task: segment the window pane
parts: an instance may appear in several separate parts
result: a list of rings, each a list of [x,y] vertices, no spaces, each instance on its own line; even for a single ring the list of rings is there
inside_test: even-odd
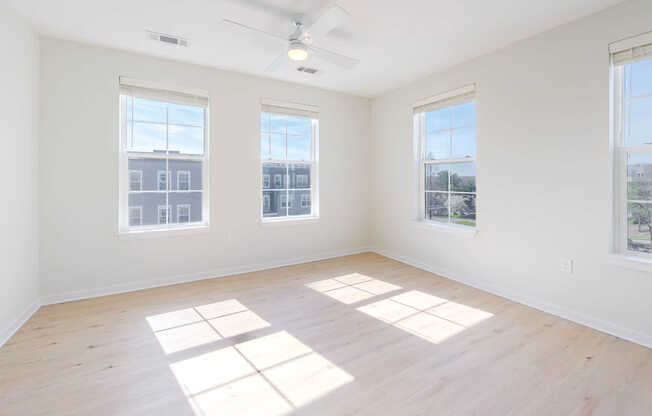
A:
[[[470,126],[474,124],[475,120],[475,102],[470,102],[452,107],[453,127]]]
[[[440,130],[445,129],[450,129],[450,116],[451,118],[450,108],[445,108],[438,110],[434,111],[426,112],[426,132],[431,132]]]
[[[473,127],[464,128],[454,129],[452,132],[453,139],[452,150],[452,157],[456,158],[467,157],[474,157],[476,152],[475,145],[476,145],[475,128]]]
[[[629,100],[630,110],[630,114],[629,131],[627,143],[629,145],[636,145],[652,143],[652,97],[648,97],[644,98],[640,98]]]
[[[287,125],[287,116],[275,114],[270,114],[270,132],[279,133],[285,134]]]
[[[261,132],[261,159],[270,159],[271,157],[270,142],[270,135],[269,133]]]
[[[476,222],[476,196],[468,194],[457,194],[453,193],[450,195],[451,201],[451,221],[456,224],[470,226],[475,226]]]
[[[199,127],[188,127],[169,125],[169,151],[175,153],[201,155],[204,151],[204,129]]]
[[[306,190],[301,190],[289,191],[289,197],[290,205],[288,209],[288,215],[292,216],[303,215],[311,215],[310,200],[310,190],[308,189]]]
[[[162,123],[166,123],[167,119],[167,103],[143,98],[138,98],[134,98],[133,115],[133,119],[137,121],[145,121]],[[127,119],[131,119],[129,113]]]
[[[628,174],[627,180],[628,200],[652,200],[652,154],[628,154],[627,176]]]
[[[170,103],[168,106],[169,116],[168,123],[173,124],[189,125],[191,126],[204,127],[204,108],[200,107]]]
[[[287,165],[283,164],[275,163],[264,163],[262,168],[263,180],[264,180],[265,175],[269,175],[270,179],[270,189],[287,189],[286,183],[287,169],[286,170]]]
[[[142,207],[142,225],[151,225],[158,224],[158,206],[164,206],[166,203],[166,193],[153,193],[129,193],[128,200],[128,207]]]
[[[271,134],[270,137],[271,148],[270,153],[270,158],[278,160],[286,160],[285,145],[285,134]]]
[[[287,160],[311,160],[311,151],[310,136],[294,136],[288,135],[287,138]]]
[[[427,220],[442,222],[448,222],[448,194],[444,193],[426,192],[425,203],[425,216]]]
[[[263,217],[279,217],[287,215],[287,208],[281,208],[281,196],[285,197],[287,191],[284,190],[280,191],[276,191],[265,190],[263,193]],[[270,205],[266,206],[267,200],[269,200],[269,204]]]
[[[640,62],[637,62],[631,65],[631,95],[636,96],[647,95],[652,94],[652,59],[648,59]]]
[[[131,171],[138,171],[142,172],[142,191],[150,191],[157,190],[157,172],[167,169],[165,160],[161,159],[131,158],[128,159],[128,169]]]
[[[146,152],[165,152],[167,143],[166,138],[166,125],[135,122],[133,126],[133,136],[127,138],[127,146],[129,151]]]
[[[650,230],[652,222],[652,204],[628,203],[628,225],[627,244],[628,250],[645,253],[651,253],[651,235]]]
[[[289,135],[310,136],[312,128],[311,125],[311,119],[300,117],[287,117],[287,134]]]
[[[426,159],[441,159],[450,157],[451,154],[450,149],[450,131],[446,130],[441,132],[431,133],[427,133],[426,152]]]
[[[202,190],[202,173],[203,163],[202,161],[174,159],[170,158],[168,161],[168,166],[171,173],[171,191],[179,190],[180,186],[179,179],[182,181],[181,185],[185,185],[183,183],[184,179],[188,179],[190,190]],[[180,176],[179,172],[182,172]]]
[[[457,163],[451,165],[450,180],[451,191],[464,192],[476,192],[476,187],[475,180],[476,176],[475,163]]]
[[[271,114],[262,112],[260,121],[261,123],[260,128],[261,132],[269,132],[270,130],[270,115]]]
[[[289,164],[289,189],[304,188],[310,188],[311,180],[311,172],[310,165],[304,164]]]
[[[430,191],[448,191],[448,181],[449,167],[452,165],[446,164],[425,164],[425,190]]]
[[[188,222],[202,222],[202,200],[203,196],[202,192],[192,191],[190,192],[173,192],[169,193],[168,199],[171,210],[171,213],[169,221],[171,223],[179,223],[179,214],[183,214],[188,212],[184,206],[190,206],[189,211],[190,217]],[[182,215],[181,222],[185,220]],[[181,210],[178,209],[181,205]]]

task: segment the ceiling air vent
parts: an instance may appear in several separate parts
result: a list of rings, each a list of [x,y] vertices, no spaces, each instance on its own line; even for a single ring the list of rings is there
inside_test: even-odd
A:
[[[303,72],[310,74],[314,74],[318,72],[318,69],[302,66],[301,66],[297,68],[298,71]]]
[[[154,40],[168,44],[180,46],[184,47],[188,47],[188,40],[177,36],[166,34],[148,31],[149,37]]]

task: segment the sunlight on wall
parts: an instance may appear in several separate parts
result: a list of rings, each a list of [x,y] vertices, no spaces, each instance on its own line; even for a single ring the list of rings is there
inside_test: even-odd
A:
[[[233,336],[246,333],[250,336],[255,336],[254,330],[270,327],[270,324],[236,300],[230,300],[151,316],[146,319],[164,351],[172,358],[176,353],[216,341],[223,340],[215,350],[207,352],[205,347],[196,355],[186,359],[172,362],[169,366],[196,415],[278,415],[287,414],[353,381],[354,377],[335,365],[287,332],[279,331],[234,344]]]
[[[387,293],[401,289],[401,287],[357,273],[353,273],[344,276],[313,282],[306,285],[308,287],[324,294],[345,304],[352,304],[378,295]]]

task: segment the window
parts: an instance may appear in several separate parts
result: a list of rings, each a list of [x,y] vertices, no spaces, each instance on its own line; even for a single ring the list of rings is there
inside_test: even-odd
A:
[[[129,209],[129,225],[132,226],[137,226],[142,225],[142,206],[130,206]]]
[[[157,209],[158,224],[167,224],[170,218],[170,215],[171,207],[168,205],[164,206],[158,206]]]
[[[309,208],[310,206],[310,195],[308,194],[304,194],[302,195],[301,196],[301,208]]]
[[[190,204],[179,204],[177,207],[177,222],[180,223],[186,223],[190,222],[190,218],[191,206]]]
[[[120,82],[120,227],[120,231],[166,229],[177,227],[179,223],[201,225],[208,224],[208,152],[208,98],[204,92],[178,92],[156,87],[121,77]],[[140,206],[140,220],[136,221],[136,210]],[[171,207],[177,207],[176,217],[172,215]]]
[[[264,194],[263,197],[263,212],[265,213],[269,211],[270,209],[270,195],[268,194]]]
[[[285,209],[286,208],[292,208],[292,203],[291,198],[289,201],[288,199],[288,195],[282,194],[281,196],[280,194],[281,202],[281,208]]]
[[[288,219],[318,216],[318,204],[300,201],[315,201],[318,197],[317,177],[318,173],[318,114],[315,107],[301,106],[294,108],[287,104],[283,106],[274,104],[263,103],[261,115],[261,164],[263,179],[263,207],[262,214],[263,220]]]
[[[191,175],[190,171],[187,170],[177,171],[177,190],[184,191],[189,191],[190,189],[190,181]]]
[[[129,173],[129,190],[132,191],[142,191],[142,180],[143,172],[139,170],[130,170]]]
[[[161,191],[167,191],[168,189],[168,184],[170,175],[170,171],[157,171],[158,185],[158,190]]]
[[[610,45],[613,69],[613,91],[612,95],[614,156],[614,196],[615,230],[614,247],[615,251],[629,255],[649,257],[652,251],[652,33],[635,38],[628,39]]]
[[[476,227],[476,143],[474,86],[467,86],[424,101],[414,108],[414,132],[417,151],[416,156],[419,174],[419,218],[424,222],[450,224],[458,226]]]
[[[308,181],[308,175],[302,174],[298,175],[296,175],[296,186],[299,187],[307,187],[309,186]]]

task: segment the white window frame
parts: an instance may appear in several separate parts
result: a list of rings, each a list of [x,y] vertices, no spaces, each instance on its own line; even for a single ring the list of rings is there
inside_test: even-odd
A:
[[[158,205],[157,208],[157,224],[162,225],[170,224],[171,206],[172,205]],[[161,212],[166,209],[167,209],[166,218],[166,223],[162,223],[161,220]]]
[[[616,255],[639,260],[645,262],[648,268],[652,265],[652,254],[629,249],[628,238],[628,203],[634,202],[647,203],[652,205],[652,201],[628,200],[628,155],[652,154],[652,144],[634,145],[626,145],[626,132],[629,107],[626,103],[625,82],[625,66],[640,61],[652,59],[652,32],[645,34],[615,42],[610,45],[611,61],[610,82],[610,125],[610,145],[612,156],[612,190],[613,194],[612,203],[612,238],[610,246],[611,253]],[[650,97],[646,95],[645,97],[631,97],[632,100]]]
[[[479,221],[477,173],[477,149],[475,156],[471,157],[436,159],[426,159],[426,150],[427,133],[426,128],[426,112],[448,108],[470,102],[475,102],[475,83],[466,86],[432,97],[420,101],[414,105],[413,127],[415,172],[417,187],[417,194],[415,200],[417,206],[416,222],[430,226],[470,232],[474,234],[477,232]],[[450,175],[448,175],[449,184],[446,192],[440,192],[448,195],[448,213],[449,221],[445,223],[426,219],[426,192],[425,185],[426,166],[430,164],[460,164],[463,163],[474,163],[476,167],[476,192],[466,192],[450,191]],[[475,195],[475,204],[476,213],[475,226],[451,223],[451,211],[450,206],[452,194],[466,194]],[[450,129],[451,150],[452,148],[452,131],[464,126],[453,127],[451,123]],[[476,131],[476,150],[477,148],[477,129]],[[474,125],[478,122],[476,117]],[[434,107],[431,111],[428,107]]]
[[[177,223],[180,224],[190,223],[191,215],[191,204],[178,204],[177,207]],[[182,208],[187,209],[187,213],[188,221],[181,222],[180,218],[181,216],[180,212]]]
[[[132,79],[119,75],[116,90],[118,107],[116,124],[119,134],[119,198],[118,235],[123,238],[137,237],[145,232],[157,236],[167,235],[158,231],[170,231],[179,230],[182,234],[193,230],[208,229],[210,225],[210,172],[211,168],[210,159],[210,99],[207,91]],[[178,160],[201,161],[202,165],[201,180],[203,188],[192,192],[202,192],[202,217],[200,221],[179,225],[168,221],[167,225],[160,224],[144,225],[137,227],[130,227],[128,211],[129,197],[129,157],[166,160],[171,159]],[[202,155],[175,154],[128,151],[127,116],[122,106],[123,88],[134,92],[128,92],[127,95],[152,99],[160,101],[204,107],[203,141],[204,147]],[[167,184],[168,190],[159,192],[159,177],[157,172],[156,183],[153,191],[140,191],[154,193],[173,192],[171,181],[171,174],[168,170]]]
[[[311,160],[289,160],[265,159],[261,158],[261,172],[264,164],[271,163],[282,164],[287,166],[288,172],[290,165],[296,164],[309,166],[311,179],[310,182],[311,213],[304,215],[287,215],[275,217],[265,217],[261,206],[260,221],[264,223],[285,222],[315,219],[319,219],[319,125],[318,108],[314,106],[273,100],[263,99],[259,116],[264,113],[304,117],[311,119]],[[290,191],[306,191],[308,188],[290,188],[289,178],[289,174],[286,172],[286,195],[288,195],[288,201],[290,201],[289,195]],[[259,191],[260,196],[265,189],[261,180],[261,185]],[[259,138],[264,131],[259,131]],[[261,149],[259,149],[259,155],[262,155]]]
[[[268,174],[263,174],[263,188],[266,189],[270,188],[270,183],[271,185],[270,179],[270,175]]]
[[[138,226],[142,225],[143,219],[143,213],[142,206],[133,206],[129,207],[129,218],[128,220],[130,224],[131,222],[131,214],[132,210],[138,211],[138,213],[139,223],[134,225],[134,226]]]
[[[190,191],[192,190],[191,185],[191,171],[189,170],[178,170],[177,173],[177,181],[176,185],[177,191]],[[180,185],[181,181],[181,177],[183,174],[187,174],[187,189],[181,189]]]
[[[141,170],[129,170],[129,192],[138,192],[142,191],[143,183],[143,171]],[[135,174],[138,176],[138,185],[139,185],[138,189],[132,189],[131,184],[132,186],[132,175]]]

